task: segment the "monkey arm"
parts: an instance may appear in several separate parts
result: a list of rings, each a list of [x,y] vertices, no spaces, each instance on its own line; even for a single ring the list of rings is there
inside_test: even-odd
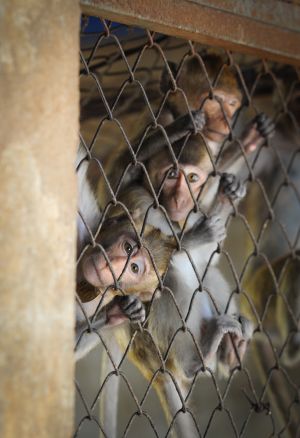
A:
[[[220,315],[205,321],[203,321],[201,329],[201,349],[205,362],[209,367],[210,363],[217,366],[219,361],[222,363],[223,372],[226,374],[242,360],[246,352],[248,343],[252,337],[254,327],[250,321],[243,317],[236,318],[236,316],[224,314],[225,315]]]
[[[175,119],[171,124],[167,125],[164,129],[170,143],[172,144],[179,140],[183,138],[188,134],[194,131],[198,132],[202,130],[205,124],[205,118],[204,114],[201,110],[199,111],[191,111],[192,117],[189,113]],[[161,150],[165,146],[167,145],[167,140],[165,135],[161,130],[157,130],[143,141],[141,149],[138,153],[138,157],[139,161],[145,161],[149,159]]]
[[[77,345],[76,352],[76,360],[77,360],[83,357],[98,344],[99,338],[95,332],[102,329],[116,326],[128,320],[135,323],[142,323],[145,319],[145,310],[144,306],[138,297],[134,295],[126,295],[122,296],[115,296],[109,303],[99,310],[95,319],[89,325],[86,319],[76,322],[76,341]],[[89,332],[90,326],[92,330]]]
[[[190,113],[184,115],[178,118],[164,128],[164,132],[160,129],[158,129],[143,140],[141,147],[138,143],[133,146],[133,150],[137,151],[137,158],[139,162],[144,162],[151,158],[161,151],[168,143],[173,144],[177,141],[182,139],[188,134],[196,130],[196,132],[201,131],[205,124],[205,118],[204,113],[201,111],[192,111],[192,119]],[[126,148],[118,158],[117,158],[110,176],[111,185],[115,190],[119,178],[116,174],[115,169],[121,169],[130,164],[128,149]],[[122,192],[131,184],[139,180],[142,173],[140,166],[132,165],[127,170],[126,174],[122,179]]]
[[[137,323],[145,321],[145,310],[144,306],[138,297],[134,295],[124,295],[120,296],[116,296],[106,305],[100,309],[95,318],[91,323],[91,328],[96,331],[106,327],[112,327],[120,324],[127,320]],[[81,333],[89,328],[87,321],[85,320],[76,325],[76,333],[80,336]]]
[[[246,155],[256,150],[260,147],[264,145],[264,143],[274,135],[275,131],[275,123],[264,113],[260,113],[251,121],[244,131],[239,141],[232,142],[224,152],[221,159],[219,170],[226,171],[233,165],[234,165],[241,161],[240,166],[244,164],[243,154],[241,147]]]
[[[223,240],[226,236],[225,222],[221,218],[219,214],[214,214],[208,217],[201,216],[194,224],[184,235],[182,239],[183,245],[188,248],[195,247],[195,248],[207,243],[219,242]]]
[[[225,239],[226,235],[226,229],[225,227],[228,216],[232,209],[232,202],[243,198],[246,193],[245,185],[241,183],[237,177],[233,174],[223,173],[220,179],[219,187],[217,196],[211,208],[209,217],[205,217],[202,215],[184,235],[182,241],[183,244],[188,247],[195,247],[207,243],[219,242]]]

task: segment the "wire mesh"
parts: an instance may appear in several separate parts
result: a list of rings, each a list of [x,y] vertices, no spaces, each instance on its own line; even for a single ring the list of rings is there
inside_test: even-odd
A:
[[[299,296],[300,170],[299,142],[300,86],[298,69],[251,56],[222,50],[92,17],[83,17],[81,29],[80,77],[81,97],[81,123],[80,142],[84,154],[77,167],[78,173],[83,163],[88,163],[87,175],[102,210],[95,227],[86,221],[84,208],[79,212],[89,241],[78,250],[78,266],[80,270],[90,251],[97,249],[104,259],[111,279],[104,287],[82,287],[78,274],[77,311],[84,323],[74,350],[80,351],[84,337],[94,333],[96,348],[79,361],[76,379],[77,397],[75,436],[113,436],[116,422],[116,436],[225,436],[298,436],[300,432],[299,387]],[[136,323],[125,322],[115,327],[105,326],[97,330],[95,323],[101,311],[116,295],[132,293],[140,297],[146,309],[146,320]],[[121,272],[114,272],[114,258],[110,250],[124,221],[138,251],[142,250],[146,265],[144,274],[133,287],[126,283],[126,274],[132,267],[135,253],[127,255]],[[224,171],[235,173],[246,187],[247,195],[239,202],[229,201],[226,214],[219,212],[223,201],[214,193]],[[168,198],[174,196],[165,189],[181,175],[190,195],[190,212],[182,220],[172,220]],[[206,182],[195,192],[193,173],[182,169],[184,161],[197,165],[197,142],[202,144],[202,161],[206,163]],[[226,239],[218,227],[213,251],[206,248],[204,223],[219,216],[226,226]],[[273,134],[257,138],[263,111],[275,125]],[[167,127],[183,115],[186,130],[175,142]],[[253,324],[251,340],[236,331],[236,321],[241,324],[241,316]],[[218,339],[215,327],[209,332],[210,320],[223,321],[226,315],[228,319]],[[217,106],[218,120],[215,126],[206,108],[208,100]],[[159,210],[159,221],[153,225],[163,231],[148,238],[149,226]],[[193,217],[200,217],[199,240],[194,226]],[[233,88],[241,92],[241,105],[236,105]],[[198,91],[186,84],[191,80],[203,89]],[[151,286],[143,282],[151,270]],[[154,184],[154,176],[161,170],[159,184]],[[164,247],[164,264],[157,254]],[[211,153],[217,143],[218,153]],[[217,135],[222,124],[223,135]],[[224,80],[229,69],[232,75]],[[191,228],[195,231],[189,239]]]

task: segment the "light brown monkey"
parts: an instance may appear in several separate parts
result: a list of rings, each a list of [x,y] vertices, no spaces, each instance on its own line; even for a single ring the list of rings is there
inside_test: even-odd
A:
[[[174,144],[173,153],[180,158],[176,170],[166,149],[161,151],[150,164],[149,174],[155,190],[159,190],[169,175],[171,184],[167,185],[166,194],[162,190],[159,199],[163,207],[153,208],[153,199],[145,181],[143,185],[137,186],[132,185],[119,195],[119,200],[125,204],[130,211],[140,215],[147,222],[160,228],[167,234],[180,233],[180,222],[185,221],[185,215],[190,213],[185,233],[183,234],[181,250],[174,254],[164,281],[166,288],[161,297],[153,302],[150,310],[147,329],[151,335],[144,333],[138,333],[129,356],[149,381],[155,372],[161,367],[158,351],[164,356],[173,337],[182,325],[182,317],[187,325],[190,335],[183,336],[178,333],[174,345],[174,350],[167,359],[166,364],[168,370],[176,381],[181,395],[178,395],[171,377],[167,373],[157,379],[155,386],[166,412],[170,411],[168,419],[180,410],[180,397],[186,397],[191,377],[206,364],[213,372],[217,367],[227,373],[243,358],[247,345],[252,333],[252,325],[244,318],[240,316],[235,298],[230,296],[229,286],[218,268],[212,265],[205,273],[208,264],[215,265],[217,256],[210,260],[217,247],[217,243],[225,237],[225,223],[231,210],[231,204],[223,199],[225,193],[232,200],[244,197],[245,189],[233,175],[224,174],[221,179],[221,187],[218,201],[211,215],[206,217],[201,209],[201,197],[197,199],[212,168],[211,161],[201,136],[189,137],[186,147],[182,151],[181,144]],[[113,402],[116,398],[115,389],[106,388],[110,395],[103,393],[103,398],[110,406],[102,406],[105,429],[109,436],[114,436],[115,431],[110,424],[105,423],[105,412],[114,412]],[[190,184],[193,195],[186,191],[192,201],[171,203],[174,179],[176,191],[188,190],[187,180]],[[196,431],[189,415],[180,417],[177,428],[181,433],[185,430],[192,436]],[[116,337],[124,349],[131,338],[130,326],[117,329]],[[198,279],[203,280],[203,292],[197,291],[201,286]],[[197,212],[190,211],[193,206],[200,204]],[[166,212],[172,222],[173,230],[165,216]],[[179,171],[184,176],[184,180],[179,178]],[[174,300],[178,303],[178,310],[175,309]],[[195,267],[191,264],[189,257],[192,259]],[[155,343],[150,342],[151,336]]]
[[[241,301],[241,307],[244,314],[252,321],[258,332],[255,337],[253,348],[256,359],[257,372],[261,379],[261,384],[267,388],[267,397],[271,403],[271,408],[284,425],[285,430],[292,437],[296,436],[299,431],[300,417],[298,405],[298,394],[291,386],[287,385],[286,376],[287,370],[292,367],[298,368],[300,360],[300,332],[299,328],[300,318],[300,250],[292,254],[286,255],[270,263],[263,257],[259,257],[261,266],[247,275],[244,280],[243,285],[244,292]],[[293,401],[294,406],[290,405]]]
[[[299,330],[300,312],[300,251],[296,251],[295,255],[288,255],[280,258],[270,264],[264,263],[261,258],[262,266],[256,270],[252,276],[248,275],[245,281],[245,295],[242,302],[243,310],[259,329],[268,336],[277,347],[279,351],[280,361],[288,365],[291,365],[300,360],[300,334]]]
[[[230,370],[239,364],[243,357],[252,334],[252,325],[247,319],[240,316],[236,300],[231,294],[229,285],[218,268],[213,265],[205,272],[211,256],[217,245],[216,241],[224,238],[224,223],[231,208],[224,198],[225,194],[233,200],[243,196],[245,192],[234,177],[226,174],[221,178],[219,213],[207,219],[202,219],[202,244],[189,239],[181,250],[173,255],[170,266],[164,281],[165,288],[159,298],[153,302],[150,308],[145,331],[137,333],[128,356],[140,370],[146,379],[150,381],[157,372],[165,368],[165,374],[159,372],[153,383],[169,421],[179,412],[186,397],[193,378],[203,370],[212,373],[217,369],[227,375]],[[176,430],[179,435],[198,436],[192,416],[187,412],[178,416]],[[124,350],[132,335],[131,326],[118,328],[116,337]],[[110,391],[110,396],[103,394],[110,405],[109,410],[112,416],[114,395]],[[106,430],[109,436],[114,433],[103,417]],[[199,224],[201,220],[198,216],[197,235],[201,235]],[[183,248],[188,249],[188,257]],[[194,227],[187,231],[188,236]],[[194,268],[191,263],[189,257],[193,260]],[[185,327],[186,331],[181,330]]]
[[[249,186],[249,192],[244,207],[244,213],[253,235],[247,234],[244,246],[251,258],[244,274],[244,281],[246,297],[241,302],[241,309],[254,323],[261,333],[255,334],[253,346],[256,360],[257,374],[261,384],[267,387],[266,395],[270,398],[276,417],[281,419],[291,437],[296,436],[300,420],[297,405],[289,411],[289,406],[293,397],[292,384],[287,384],[287,377],[291,382],[295,381],[293,374],[299,364],[299,280],[298,276],[299,266],[299,222],[300,206],[299,137],[299,95],[296,90],[288,93],[289,99],[285,104],[285,108],[281,108],[283,100],[282,89],[271,90],[274,85],[273,77],[267,77],[264,83],[267,93],[263,87],[254,97],[254,104],[261,109],[272,108],[276,122],[276,131],[268,147],[261,150],[252,165],[253,180]],[[285,76],[285,83],[290,85],[296,80]],[[275,372],[277,362],[280,370]],[[281,98],[275,95],[281,91]]]
[[[126,215],[119,215],[105,221],[101,228],[100,232],[96,232],[101,220],[101,214],[96,200],[86,176],[89,161],[82,161],[82,151],[80,151],[78,159],[81,163],[78,170],[79,194],[78,239],[78,251],[83,250],[79,259],[77,271],[77,291],[78,299],[76,311],[76,327],[79,346],[77,350],[77,357],[83,357],[94,345],[95,337],[89,336],[85,333],[95,324],[94,331],[106,326],[110,327],[121,323],[126,320],[143,321],[145,314],[141,301],[146,301],[151,299],[160,281],[160,278],[167,268],[170,257],[176,245],[174,239],[163,235],[160,231],[149,226],[141,230],[142,223],[139,227],[134,227]],[[133,297],[118,296],[122,293]],[[87,244],[91,239],[91,245]],[[86,318],[92,318],[91,322]]]

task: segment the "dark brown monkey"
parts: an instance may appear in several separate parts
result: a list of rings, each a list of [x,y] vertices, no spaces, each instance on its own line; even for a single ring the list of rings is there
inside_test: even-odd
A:
[[[195,111],[202,109],[205,119],[205,125],[201,131],[214,158],[218,155],[223,144],[230,133],[236,115],[241,107],[243,98],[239,83],[237,72],[234,65],[227,65],[222,57],[212,54],[202,56],[194,54],[185,59],[178,68],[174,63],[170,63],[170,71],[166,68],[162,74],[161,87],[163,93],[169,93],[166,108],[162,113],[160,121],[164,125],[169,124],[190,110]],[[265,115],[260,115],[255,117],[243,131],[239,142],[247,154],[254,151],[274,130],[274,123]],[[227,156],[232,162],[239,148],[236,144],[231,146]],[[170,91],[172,87],[170,72],[176,79],[177,91]],[[229,171],[228,164],[226,164],[225,171]]]

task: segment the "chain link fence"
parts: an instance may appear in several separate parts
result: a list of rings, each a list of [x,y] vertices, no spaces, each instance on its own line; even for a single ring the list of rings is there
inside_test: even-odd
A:
[[[295,67],[196,43],[84,15],[82,19],[80,61],[81,121],[80,144],[85,153],[76,170],[88,162],[87,175],[102,211],[94,230],[84,219],[84,210],[80,214],[88,233],[88,243],[78,250],[78,270],[90,252],[97,249],[106,258],[103,266],[112,272],[104,287],[77,285],[77,308],[87,323],[76,342],[76,351],[80,350],[84,338],[95,334],[95,348],[78,362],[76,380],[77,395],[75,437],[109,436],[194,436],[207,437],[300,436],[299,373],[300,340],[299,325],[299,303],[300,161],[299,137],[300,91],[299,70]],[[107,315],[105,326],[98,330],[94,324],[102,310],[116,295],[133,294],[142,302],[147,318],[112,326]],[[110,250],[124,221],[133,242],[121,271],[115,272],[115,256]],[[135,258],[138,251],[142,251],[142,267]],[[176,208],[184,215],[175,216]]]

